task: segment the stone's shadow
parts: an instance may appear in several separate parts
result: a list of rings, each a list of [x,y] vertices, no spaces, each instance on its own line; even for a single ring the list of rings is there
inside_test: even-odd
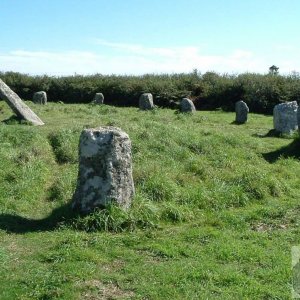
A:
[[[274,129],[269,130],[266,134],[256,134],[258,133],[251,135],[254,137],[264,138],[271,137],[282,137],[282,133],[279,132]]]
[[[5,231],[9,233],[14,233],[21,234],[29,232],[36,232],[51,231],[57,229],[59,225],[74,218],[80,214],[72,209],[70,202],[60,207],[53,210],[51,214],[47,217],[43,219],[38,220],[30,219],[16,215],[12,214],[0,214],[0,229]]]
[[[248,122],[243,122],[245,123],[241,122],[233,121],[229,124],[234,125],[244,125]]]
[[[1,121],[1,123],[3,123],[7,125],[21,125],[19,124],[28,125],[33,125],[28,121],[27,121],[24,119],[15,115],[12,115],[12,116],[6,119]]]
[[[270,152],[262,154],[265,160],[269,162],[269,163],[273,163],[277,161],[278,159],[282,157],[285,158],[290,158],[288,157],[294,158],[300,160],[300,138],[297,139],[292,142],[292,143],[277,150]]]
[[[14,124],[19,124],[21,121],[23,119],[15,115],[14,115],[10,116],[10,117],[6,119],[1,121],[1,123],[3,123],[7,125]]]

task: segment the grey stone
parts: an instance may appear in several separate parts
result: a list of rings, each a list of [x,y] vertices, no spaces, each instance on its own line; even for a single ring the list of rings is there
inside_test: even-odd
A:
[[[18,95],[14,92],[0,79],[0,98],[3,98],[17,116],[30,122],[34,125],[44,125],[43,121],[22,101]]]
[[[274,129],[280,133],[291,134],[293,131],[298,129],[297,112],[298,106],[296,101],[291,101],[293,102],[288,102],[279,104],[274,107],[273,112],[273,117]]]
[[[236,102],[235,107],[236,117],[235,122],[241,124],[246,123],[248,118],[249,109],[247,105],[244,101],[240,100],[241,101]]]
[[[94,97],[93,102],[95,104],[103,104],[104,102],[104,95],[101,93],[96,93]]]
[[[47,104],[47,95],[45,91],[41,91],[34,93],[33,98],[33,102],[37,104],[43,104],[43,105]]]
[[[102,127],[83,130],[80,137],[79,148],[79,167],[77,183],[77,187],[73,199],[73,208],[85,213],[91,212],[95,207],[105,207],[114,202],[124,208],[128,208],[131,204],[131,200],[134,194],[134,186],[132,174],[131,143],[128,135],[120,129],[115,127],[106,126]]]
[[[300,132],[300,106],[298,106],[297,113],[297,117],[298,129]]]
[[[152,94],[150,93],[144,93],[140,96],[139,101],[139,108],[142,110],[150,110],[154,109],[153,98]]]
[[[180,111],[184,113],[188,112],[190,113],[194,113],[192,112],[196,111],[194,104],[191,100],[187,98],[183,98],[180,103]]]

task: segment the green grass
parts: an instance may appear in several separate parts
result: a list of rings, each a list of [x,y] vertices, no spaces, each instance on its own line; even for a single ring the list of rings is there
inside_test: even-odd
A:
[[[0,299],[245,299],[289,299],[291,295],[291,247],[300,244],[299,218],[300,212],[299,194],[300,178],[300,143],[298,137],[277,137],[272,132],[272,116],[250,114],[248,124],[234,125],[234,113],[199,111],[192,115],[177,114],[168,109],[157,109],[152,112],[144,112],[134,108],[117,108],[109,106],[49,104],[41,106],[28,103],[47,125],[36,127],[14,121],[0,123],[0,283]],[[136,195],[131,208],[125,212],[114,205],[85,217],[72,212],[69,205],[75,188],[78,168],[78,142],[81,129],[104,125],[118,126],[128,133],[132,141],[134,176]],[[11,113],[5,102],[0,102],[0,121],[11,118]]]

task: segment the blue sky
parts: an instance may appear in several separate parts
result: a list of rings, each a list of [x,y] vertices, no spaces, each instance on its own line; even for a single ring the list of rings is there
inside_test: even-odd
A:
[[[32,74],[64,75],[77,73],[82,74],[131,74],[189,72],[197,68],[200,72],[213,71],[224,73],[232,73],[253,72],[266,73],[272,64],[278,65],[280,73],[289,73],[293,71],[300,72],[300,0],[172,0],[105,0],[0,0],[1,39],[0,48],[0,71],[14,71]]]

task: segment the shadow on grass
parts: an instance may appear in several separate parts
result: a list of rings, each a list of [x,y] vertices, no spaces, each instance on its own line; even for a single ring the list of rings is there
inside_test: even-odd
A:
[[[28,121],[27,121],[24,119],[15,115],[12,115],[12,116],[7,119],[6,119],[2,121],[1,122],[7,125],[21,125],[19,124],[26,125],[32,125],[32,123]]]
[[[284,136],[279,132],[274,129],[272,129],[270,130],[265,134],[256,134],[258,133],[251,135],[254,137],[264,138],[271,137],[276,137],[280,138]]]
[[[241,122],[233,121],[229,124],[232,125],[244,125],[248,123],[246,122]]]
[[[43,219],[37,220],[25,218],[17,215],[9,214],[0,214],[0,229],[10,233],[16,233],[20,234],[30,232],[36,232],[51,231],[57,229],[61,224],[69,221],[79,215],[78,213],[71,209],[71,204],[67,204],[55,209],[54,209],[52,213],[47,217]]]
[[[296,139],[291,143],[290,144],[279,149],[271,152],[265,153],[263,155],[264,159],[270,163],[272,163],[276,162],[279,158],[283,157],[284,158],[294,158],[300,160],[300,138]]]

